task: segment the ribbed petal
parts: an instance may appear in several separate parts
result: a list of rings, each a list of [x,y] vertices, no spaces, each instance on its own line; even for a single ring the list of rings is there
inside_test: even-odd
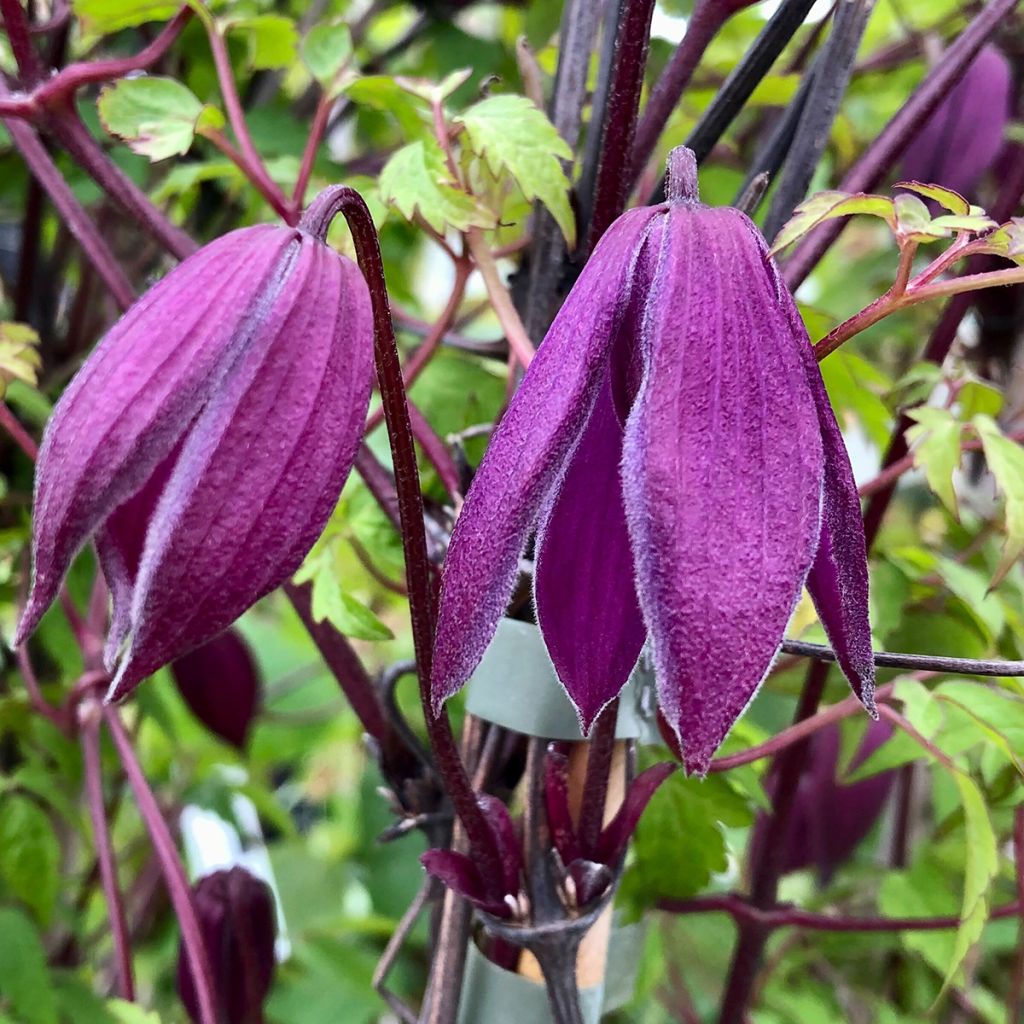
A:
[[[957,85],[952,89],[915,137],[906,151],[900,171],[900,178],[947,186],[971,199],[979,180],[993,164],[1003,145],[1005,129],[1011,115],[1012,91],[1012,71],[1006,57],[993,45],[987,45],[979,53]]]
[[[629,301],[633,266],[648,226],[665,208],[659,207],[630,211],[606,232],[551,327],[488,447],[455,528],[444,569],[432,678],[432,696],[436,705],[458,690],[473,671],[493,636],[516,582],[519,560],[539,511],[589,415],[604,375],[609,349]]]
[[[861,506],[847,450],[811,349],[808,343],[804,348],[808,381],[817,406],[824,454],[824,483],[821,536],[817,553],[807,581],[807,587],[840,666],[855,693],[873,717],[877,717],[874,700],[875,674],[869,617],[869,575]]]
[[[253,296],[263,294],[284,250],[297,235],[289,229],[264,226],[235,231],[200,250],[159,282],[113,327],[66,390],[47,425],[37,465],[33,524],[33,584],[15,641],[24,641],[51,603],[74,556],[112,510],[138,491],[171,450],[203,404],[215,393],[248,337],[242,327],[250,316]]]
[[[635,592],[633,559],[626,526],[619,469],[622,452],[622,429],[613,404],[610,381],[606,378],[593,411],[539,526],[535,567],[535,595],[538,623],[558,677],[576,708],[584,732],[588,732],[602,708],[618,694],[637,661],[647,635]]]
[[[644,325],[645,377],[625,431],[623,481],[628,524],[635,557],[640,601],[652,640],[661,710],[679,737],[687,771],[705,773],[712,756],[756,692],[776,654],[818,545],[823,459],[819,424],[800,349],[807,339],[795,335],[764,262],[759,237],[750,222],[736,211],[680,203],[673,205]]]
[[[356,266],[310,236],[304,236],[295,262],[239,365],[192,428],[151,522],[133,599],[130,648],[111,689],[110,699],[119,699],[155,669],[220,632],[252,604],[292,575],[323,529],[354,461],[367,411],[372,380],[372,318],[366,285]]]

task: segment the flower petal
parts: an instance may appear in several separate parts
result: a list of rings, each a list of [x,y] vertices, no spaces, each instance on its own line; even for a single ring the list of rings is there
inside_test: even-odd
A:
[[[372,376],[372,321],[366,285],[356,266],[311,237],[304,235],[296,264],[272,307],[264,311],[261,326],[244,359],[194,425],[151,522],[134,595],[131,645],[111,690],[110,699],[122,698],[145,675],[221,631],[257,600],[293,574],[325,525],[354,461],[368,407]]]
[[[629,211],[605,233],[551,327],[493,437],[472,484],[452,537],[444,569],[431,685],[434,704],[439,705],[464,684],[490,643],[517,580],[519,560],[540,508],[590,412],[605,371],[609,349],[630,299],[632,268],[653,219],[664,212],[663,206]]]
[[[198,251],[145,294],[108,333],[64,393],[48,423],[37,463],[34,517],[32,589],[14,641],[19,644],[30,634],[55,596],[72,559],[109,513],[141,488],[156,466],[168,455],[200,408],[217,389],[248,337],[239,328],[251,312],[252,296],[261,294],[296,232],[287,229],[262,226],[235,231]]]
[[[628,525],[638,572],[638,594],[652,641],[661,710],[679,737],[687,771],[705,773],[712,755],[756,692],[771,665],[817,548],[822,484],[822,445],[817,415],[801,358],[805,337],[796,336],[782,306],[763,257],[763,241],[749,221],[735,210],[673,205],[644,325],[645,377],[625,431],[623,479]]]
[[[603,707],[618,695],[635,665],[647,636],[635,591],[633,558],[627,531],[619,468],[622,451],[622,431],[613,402],[610,383],[607,376],[591,415],[538,528],[534,581],[538,625],[558,676],[577,710],[584,733],[588,732]]]

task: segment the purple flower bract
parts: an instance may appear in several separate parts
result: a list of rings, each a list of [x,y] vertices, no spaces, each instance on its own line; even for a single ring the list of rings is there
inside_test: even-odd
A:
[[[772,667],[791,613],[806,582],[845,675],[869,710],[873,710],[874,675],[868,616],[868,575],[860,506],[849,462],[804,326],[756,227],[738,210],[700,205],[692,152],[679,148],[671,155],[667,203],[628,211],[603,236],[557,317],[491,441],[457,522],[444,570],[432,685],[436,704],[457,690],[477,665],[506,607],[530,533],[536,528],[535,591],[537,618],[550,656],[586,731],[624,685],[648,637],[652,646],[660,708],[680,741],[688,771],[701,773]]]

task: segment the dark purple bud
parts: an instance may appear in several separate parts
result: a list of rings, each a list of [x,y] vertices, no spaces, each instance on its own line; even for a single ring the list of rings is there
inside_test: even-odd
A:
[[[892,771],[882,772],[851,784],[842,784],[836,779],[840,750],[840,731],[836,725],[823,730],[813,737],[808,770],[802,776],[793,809],[783,870],[792,871],[815,867],[823,881],[827,881],[839,865],[846,861],[871,830],[887,802],[896,773]],[[893,727],[885,719],[871,723],[848,768],[852,772],[891,737]]]
[[[711,209],[699,203],[694,155],[681,147],[670,154],[666,204],[626,212],[603,236],[555,320],[489,446],[458,518],[444,569],[431,690],[436,705],[457,690],[479,662],[512,593],[530,532],[538,531],[534,578],[538,623],[556,670],[586,729],[626,682],[646,638],[651,642],[660,708],[681,746],[686,770],[700,774],[753,697],[777,655],[788,620],[806,582],[844,672],[866,707],[873,712],[874,675],[868,618],[866,549],[852,470],[803,323],[757,228],[737,209]]]
[[[263,1024],[262,1006],[271,986],[275,964],[274,945],[276,932],[273,896],[268,885],[239,866],[207,875],[193,886],[193,898],[212,973],[218,1004],[218,1024]],[[200,1022],[199,1008],[184,945],[179,948],[177,983],[179,995],[192,1021]]]
[[[439,880],[447,887],[481,910],[496,917],[507,918],[512,917],[512,909],[509,902],[495,895],[496,890],[486,882],[476,865],[468,856],[451,850],[431,849],[421,855],[420,862],[428,873]]]
[[[578,839],[572,818],[569,797],[569,766],[568,757],[557,749],[548,749],[545,765],[545,797],[547,820],[552,842],[564,865],[568,865],[581,856]]]
[[[677,766],[670,762],[661,762],[650,767],[640,774],[629,786],[624,802],[612,820],[602,832],[598,844],[596,859],[610,866],[616,866],[625,853],[627,846],[648,803],[662,783],[676,770]]]
[[[73,558],[85,543],[95,538],[115,605],[107,652],[110,669],[123,649],[109,697],[122,698],[151,672],[214,636],[295,571],[325,525],[353,463],[363,429],[372,380],[372,322],[368,290],[358,268],[305,229],[263,225],[234,231],[201,249],[148,291],[107,334],[62,396],[48,424],[38,460],[33,528],[34,581],[16,640],[25,640],[55,597]]]
[[[985,45],[962,77],[914,138],[904,156],[900,171],[901,179],[938,184],[958,192],[970,200],[981,178],[994,163],[1003,145],[1005,131],[1011,116],[1012,90],[1012,70],[1006,58],[994,45]]]
[[[208,730],[239,749],[245,746],[248,732],[258,708],[260,693],[260,682],[255,662],[247,644],[237,630],[229,629],[219,636],[177,659],[171,665],[172,674],[183,698],[193,713]]]
[[[568,864],[566,888],[573,908],[578,909],[586,908],[605,893],[614,880],[614,875],[607,865],[590,860],[578,859]]]

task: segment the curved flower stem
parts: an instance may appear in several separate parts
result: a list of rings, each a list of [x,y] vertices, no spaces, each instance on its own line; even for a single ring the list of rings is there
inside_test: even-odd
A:
[[[738,922],[749,922],[769,930],[787,927],[818,931],[851,932],[932,931],[958,929],[963,922],[956,916],[934,917],[853,917],[809,912],[793,908],[759,909],[737,894],[723,894],[684,899],[661,899],[658,904],[659,910],[681,914],[728,913]],[[993,909],[989,916],[990,921],[1016,916],[1024,907],[1024,897],[1016,901]]]
[[[507,288],[501,278],[500,273],[482,232],[479,228],[470,228],[466,235],[473,260],[483,279],[494,311],[505,333],[510,349],[524,369],[528,368],[535,354],[534,346],[513,303]]]
[[[434,591],[424,526],[424,510],[408,408],[387,293],[378,238],[366,203],[353,188],[335,185],[322,193],[304,214],[302,226],[323,238],[332,218],[339,213],[348,221],[360,267],[369,287],[374,318],[374,341],[379,385],[392,453],[403,547],[421,702],[435,764],[453,805],[466,830],[470,846],[486,879],[500,879],[500,859],[494,834],[481,811],[457,748],[446,712],[433,706],[430,690],[434,624]]]
[[[178,921],[199,1006],[200,1024],[218,1024],[216,991],[209,960],[185,871],[170,832],[125,731],[116,708],[110,705],[103,705],[102,712],[149,834],[167,886],[169,896]]]
[[[125,1000],[134,1001],[135,997],[130,936],[127,925],[122,895],[118,881],[116,861],[112,845],[103,793],[100,754],[99,731],[103,714],[96,699],[88,698],[79,705],[78,714],[86,787],[97,857],[113,940],[117,967],[119,994]]]
[[[4,119],[9,134],[31,173],[46,192],[90,262],[103,280],[120,309],[125,311],[134,299],[134,292],[120,265],[96,227],[77,200],[32,127],[12,118]],[[0,83],[0,96],[4,93]]]

